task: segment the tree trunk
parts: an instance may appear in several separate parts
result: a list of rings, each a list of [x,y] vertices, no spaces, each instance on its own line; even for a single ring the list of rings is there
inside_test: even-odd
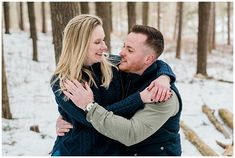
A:
[[[201,140],[196,133],[181,121],[180,123],[180,127],[182,128],[184,133],[186,137],[191,143],[195,145],[199,152],[204,156],[220,156],[217,153]]]
[[[30,29],[32,39],[33,49],[33,56],[32,60],[37,61],[38,61],[37,52],[37,34],[36,27],[35,16],[34,7],[34,3],[32,2],[27,2],[28,6],[28,13],[29,17]]]
[[[212,40],[213,26],[213,7],[212,9],[213,5],[213,1],[211,4],[210,15],[209,24],[209,28],[210,28],[208,33],[209,33],[208,37],[209,35],[208,40],[208,53],[212,53]]]
[[[111,16],[110,23],[110,28],[111,26],[110,31],[111,32],[113,31],[113,27],[112,23],[113,25],[112,20],[112,16],[113,18],[112,13],[112,2],[110,2],[110,18]]]
[[[143,25],[148,25],[148,13],[149,7],[148,2],[142,2],[142,17]]]
[[[127,6],[128,16],[128,34],[131,30],[132,26],[136,24],[136,2],[127,2]]]
[[[206,72],[207,62],[207,55],[208,43],[209,33],[208,35],[209,27],[210,12],[211,6],[211,2],[199,2],[199,11],[198,9],[199,15],[199,27],[198,34],[197,51],[197,74],[201,74],[207,76],[207,70]]]
[[[9,2],[3,2],[4,14],[5,28],[5,34],[10,34],[10,30],[9,32],[10,28],[10,17],[9,13],[10,15],[9,8]]]
[[[81,14],[89,14],[89,2],[80,2],[81,10]]]
[[[80,14],[80,12],[79,7],[80,9],[79,3],[71,2],[50,2],[51,13],[52,27],[53,38],[55,54],[56,64],[58,63],[62,48],[62,38],[64,29],[68,22],[74,17]]]
[[[12,115],[10,110],[9,101],[8,93],[7,82],[6,72],[5,67],[3,48],[3,43],[2,46],[2,118],[8,119],[12,119]]]
[[[97,16],[99,16],[103,21],[103,26],[105,34],[105,41],[108,48],[108,52],[112,51],[111,50],[110,38],[111,30],[110,21],[112,17],[111,16],[110,11],[111,13],[110,8],[111,2],[98,2],[94,3],[96,4],[96,12]]]
[[[157,22],[158,30],[160,30],[160,22],[161,14],[160,16],[161,10],[161,3],[159,2],[157,2],[158,6],[157,4],[157,12],[158,20],[157,18],[158,21]]]
[[[227,2],[227,6],[228,4],[227,9],[227,31],[228,35],[227,44],[230,45],[230,7],[231,9],[230,5],[231,7],[231,2]]]
[[[219,114],[222,119],[225,123],[226,125],[227,123],[228,127],[232,129],[233,131],[233,114],[229,111],[226,109],[219,109]]]
[[[212,49],[216,49],[216,2],[211,3],[213,4],[212,8],[213,12],[212,10],[213,14],[213,16],[212,20],[213,24],[212,39]]]
[[[19,23],[19,27],[23,32],[24,30],[24,22],[23,9],[23,2],[19,2],[19,13],[20,11],[19,16],[19,20],[20,18]]]
[[[176,3],[176,8],[175,21],[174,32],[173,36],[173,40],[176,40],[177,27],[179,22],[179,11],[180,13],[179,8],[179,2]]]
[[[45,7],[45,2],[41,2],[41,6],[42,18],[42,33],[46,33],[47,31],[46,20]]]
[[[179,19],[178,34],[177,43],[176,54],[176,58],[180,59],[181,57],[181,43],[182,29],[182,25],[183,21],[182,23],[183,13],[183,2],[179,2]]]
[[[202,108],[203,113],[204,113],[206,114],[208,118],[218,131],[219,131],[224,135],[226,139],[230,138],[229,134],[228,133],[223,126],[216,118],[214,115],[214,110],[210,109],[207,105],[203,105]]]

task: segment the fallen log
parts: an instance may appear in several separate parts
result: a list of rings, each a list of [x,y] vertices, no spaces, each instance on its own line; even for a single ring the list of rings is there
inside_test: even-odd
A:
[[[233,143],[231,144],[224,144],[218,141],[215,142],[220,146],[225,149],[224,153],[222,154],[225,156],[233,156]]]
[[[184,133],[186,137],[191,143],[195,145],[199,152],[204,156],[220,156],[217,153],[201,140],[196,133],[181,121],[180,123],[180,127],[182,128]]]
[[[203,105],[202,108],[203,113],[204,113],[206,114],[208,118],[218,131],[219,131],[224,135],[226,139],[229,139],[230,138],[229,134],[225,129],[222,124],[218,121],[214,115],[214,110],[210,109],[207,105]]]
[[[227,123],[227,126],[233,130],[233,114],[229,111],[226,109],[223,108],[219,109],[219,114],[222,119],[225,123],[226,125]]]

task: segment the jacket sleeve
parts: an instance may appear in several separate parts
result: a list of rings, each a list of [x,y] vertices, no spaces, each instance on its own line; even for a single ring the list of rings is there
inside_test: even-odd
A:
[[[174,83],[176,79],[176,77],[171,68],[167,63],[161,60],[157,60],[156,62],[157,66],[157,76],[164,75],[166,75],[170,77],[171,81],[171,83]]]
[[[85,126],[92,127],[92,126],[86,119],[86,115],[84,111],[77,107],[76,106],[71,100],[68,100],[66,101],[63,99],[65,96],[63,92],[60,92],[58,91],[60,87],[58,82],[56,82],[52,87],[53,92],[55,96],[55,99],[59,107],[68,115],[74,119],[78,122],[79,122],[85,125]]]
[[[144,107],[144,104],[142,100],[141,99],[139,92],[137,92],[133,94],[120,101],[115,103],[111,105],[106,106],[105,109],[109,111],[112,111],[114,114],[126,117],[131,116],[138,110]]]

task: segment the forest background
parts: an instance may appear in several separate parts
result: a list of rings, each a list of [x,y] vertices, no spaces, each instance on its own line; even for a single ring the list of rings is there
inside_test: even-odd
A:
[[[50,89],[49,80],[54,70],[60,54],[62,33],[64,27],[71,18],[82,13],[96,14],[103,19],[106,36],[106,42],[111,53],[118,54],[126,35],[133,24],[146,24],[157,28],[163,33],[165,40],[165,50],[160,59],[166,61],[171,66],[177,77],[176,84],[182,94],[183,102],[183,108],[180,131],[182,143],[182,155],[188,156],[205,155],[232,155],[233,127],[231,123],[233,119],[233,16],[233,2],[227,2],[127,2],[69,2],[27,2],[3,2],[2,7],[2,103],[2,155],[8,156],[27,155],[48,155],[56,138],[55,129],[55,121],[58,116],[57,107]],[[214,126],[211,122],[216,122]]]

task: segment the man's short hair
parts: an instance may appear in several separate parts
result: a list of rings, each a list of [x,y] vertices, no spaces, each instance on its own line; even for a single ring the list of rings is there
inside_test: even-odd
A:
[[[162,53],[164,49],[164,39],[162,33],[158,30],[153,27],[148,26],[144,25],[134,25],[132,28],[131,32],[135,33],[139,33],[143,34],[147,36],[146,43],[148,46],[152,48],[155,52],[157,57],[159,57]]]

